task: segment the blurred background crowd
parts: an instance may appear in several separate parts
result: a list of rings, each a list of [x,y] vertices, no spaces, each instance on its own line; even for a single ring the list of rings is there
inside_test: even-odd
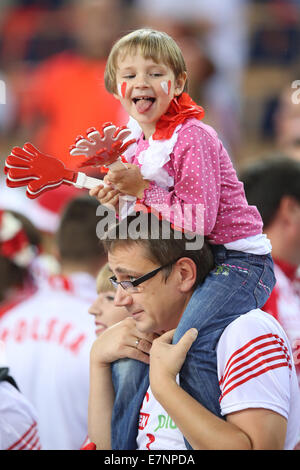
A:
[[[22,144],[25,138],[55,154],[66,153],[75,136],[82,131],[81,123],[100,124],[105,117],[118,119],[117,104],[103,91],[102,78],[104,64],[112,43],[118,38],[130,30],[146,25],[169,32],[182,47],[188,68],[191,95],[206,109],[206,121],[216,127],[227,145],[238,167],[248,160],[257,158],[277,145],[295,145],[298,135],[281,135],[287,132],[283,120],[297,118],[298,106],[291,106],[292,82],[300,78],[299,61],[299,14],[300,2],[296,0],[190,0],[175,2],[168,0],[98,0],[2,0],[0,8],[0,78],[6,83],[6,103],[0,105],[1,154],[3,159],[12,145]]]
[[[205,122],[212,125],[218,132],[231,156],[237,171],[250,162],[262,159],[276,151],[288,153],[292,157],[300,158],[300,111],[297,81],[300,77],[300,0],[187,0],[181,3],[168,0],[44,0],[2,0],[0,7],[0,93],[0,137],[1,175],[4,161],[13,146],[29,141],[45,152],[69,163],[69,147],[77,136],[92,126],[98,126],[107,121],[122,124],[127,123],[118,103],[104,88],[103,75],[106,59],[113,42],[130,30],[145,26],[164,30],[176,39],[183,51],[187,64],[189,76],[189,92],[193,99],[203,106],[206,112]],[[32,220],[43,230],[55,227],[57,211],[72,192],[65,188],[57,191],[57,199],[49,195],[28,207],[27,201],[23,202],[23,191],[14,191],[14,201],[8,202],[18,209],[18,203],[25,215],[29,212]],[[12,199],[12,192],[5,191],[1,177],[0,201]]]
[[[43,0],[1,0],[0,9],[0,210],[11,210],[26,217],[23,221],[32,244],[38,246],[40,257],[35,273],[40,276],[44,269],[53,276],[63,272],[57,252],[57,231],[60,226],[62,212],[69,202],[82,193],[67,186],[47,192],[35,200],[27,200],[22,189],[10,189],[6,187],[3,172],[4,161],[14,146],[22,146],[27,140],[46,153],[58,157],[71,165],[69,148],[77,136],[92,126],[99,128],[104,122],[111,121],[117,125],[126,124],[127,119],[118,102],[105,90],[103,76],[107,56],[114,41],[131,30],[147,26],[167,32],[178,42],[186,60],[189,78],[189,93],[206,111],[205,121],[217,130],[231,156],[236,170],[241,173],[251,164],[275,160],[278,155],[300,162],[300,0]],[[296,266],[300,265],[300,178],[293,183],[293,198],[297,200],[298,219],[293,226],[293,254],[285,259]],[[274,184],[272,180],[261,201],[255,199],[257,176],[243,175],[253,201],[263,212],[263,203]],[[71,226],[67,246],[79,242],[82,212],[77,217],[78,226]],[[295,309],[297,328],[300,334],[299,295]],[[101,262],[85,271],[94,276],[104,259],[101,253]],[[77,269],[82,272],[86,269],[71,262],[71,268],[66,270],[67,275]],[[291,184],[286,179],[282,194],[277,200],[289,193]],[[84,431],[72,448],[78,448],[84,437]],[[92,300],[91,292],[97,291],[93,283],[89,293],[88,305]],[[291,169],[291,174],[299,178],[299,168]],[[0,284],[7,274],[0,272]],[[2,329],[2,339],[9,334]],[[281,169],[276,170],[280,181]],[[79,236],[72,237],[77,229]],[[283,253],[284,249],[280,247],[277,252]],[[79,256],[75,249],[74,259]],[[97,222],[93,217],[92,226]]]

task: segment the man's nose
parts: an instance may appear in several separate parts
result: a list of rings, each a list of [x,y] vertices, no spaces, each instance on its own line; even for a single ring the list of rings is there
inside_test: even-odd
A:
[[[129,294],[127,292],[122,286],[118,285],[116,293],[114,300],[114,304],[117,306],[127,306],[131,305],[132,301],[132,296]]]

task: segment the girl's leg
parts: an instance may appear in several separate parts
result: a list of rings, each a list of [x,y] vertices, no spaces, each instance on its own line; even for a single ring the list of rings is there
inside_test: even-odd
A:
[[[112,450],[136,450],[136,445],[137,429],[138,425],[140,408],[149,385],[149,378],[148,374],[149,366],[139,361],[131,359],[122,359],[112,364],[112,377],[115,393],[115,398],[112,418],[111,431]]]

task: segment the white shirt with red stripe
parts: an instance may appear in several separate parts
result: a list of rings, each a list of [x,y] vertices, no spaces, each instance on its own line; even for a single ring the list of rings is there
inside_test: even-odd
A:
[[[89,386],[89,356],[92,343],[96,339],[94,321],[87,311],[96,296],[96,280],[87,273],[76,273],[67,278],[60,276],[52,276],[49,280],[49,284],[44,286],[29,298],[0,315],[0,340],[5,341],[8,366],[21,391],[29,400],[36,410],[41,442],[43,449],[54,449],[79,450],[87,435],[87,417]]]
[[[0,450],[40,450],[41,446],[37,424],[37,416],[31,405],[28,401],[14,386],[4,380],[3,382],[0,382]]]
[[[249,408],[260,408],[269,409],[287,418],[287,431],[284,449],[293,449],[298,441],[300,426],[300,399],[296,373],[291,348],[285,333],[279,323],[270,315],[257,309],[240,317],[231,323],[224,331],[217,346],[218,375],[221,389],[220,404],[222,416]],[[149,388],[144,399],[140,412],[137,445],[138,450],[186,450],[182,434],[163,408],[156,400]]]
[[[182,434],[175,423],[156,399],[153,394],[150,387],[149,387],[144,399],[140,410],[137,443],[137,450],[186,450],[186,448]],[[177,382],[179,382],[179,376],[177,376]]]
[[[300,426],[300,397],[299,390],[291,346],[283,329],[278,322],[269,314],[256,309],[240,317],[231,323],[224,331],[217,346],[218,368],[218,373],[221,391],[220,401],[221,413],[225,415],[250,408],[263,408],[271,410],[281,415],[287,419],[287,431],[284,449],[293,449],[298,441]]]
[[[276,284],[266,304],[264,305],[263,310],[274,316],[282,326],[286,333],[291,345],[295,362],[299,386],[300,384],[300,293],[297,275],[297,266],[290,265],[289,263],[274,259],[274,270],[276,278]]]

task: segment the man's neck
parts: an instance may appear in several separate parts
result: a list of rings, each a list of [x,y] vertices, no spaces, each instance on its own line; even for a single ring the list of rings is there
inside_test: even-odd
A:
[[[271,241],[272,247],[272,256],[277,259],[290,264],[296,266],[300,264],[299,254],[299,250],[295,250],[293,243],[288,238],[283,236],[283,229],[277,225],[274,225],[265,232],[268,237]]]

